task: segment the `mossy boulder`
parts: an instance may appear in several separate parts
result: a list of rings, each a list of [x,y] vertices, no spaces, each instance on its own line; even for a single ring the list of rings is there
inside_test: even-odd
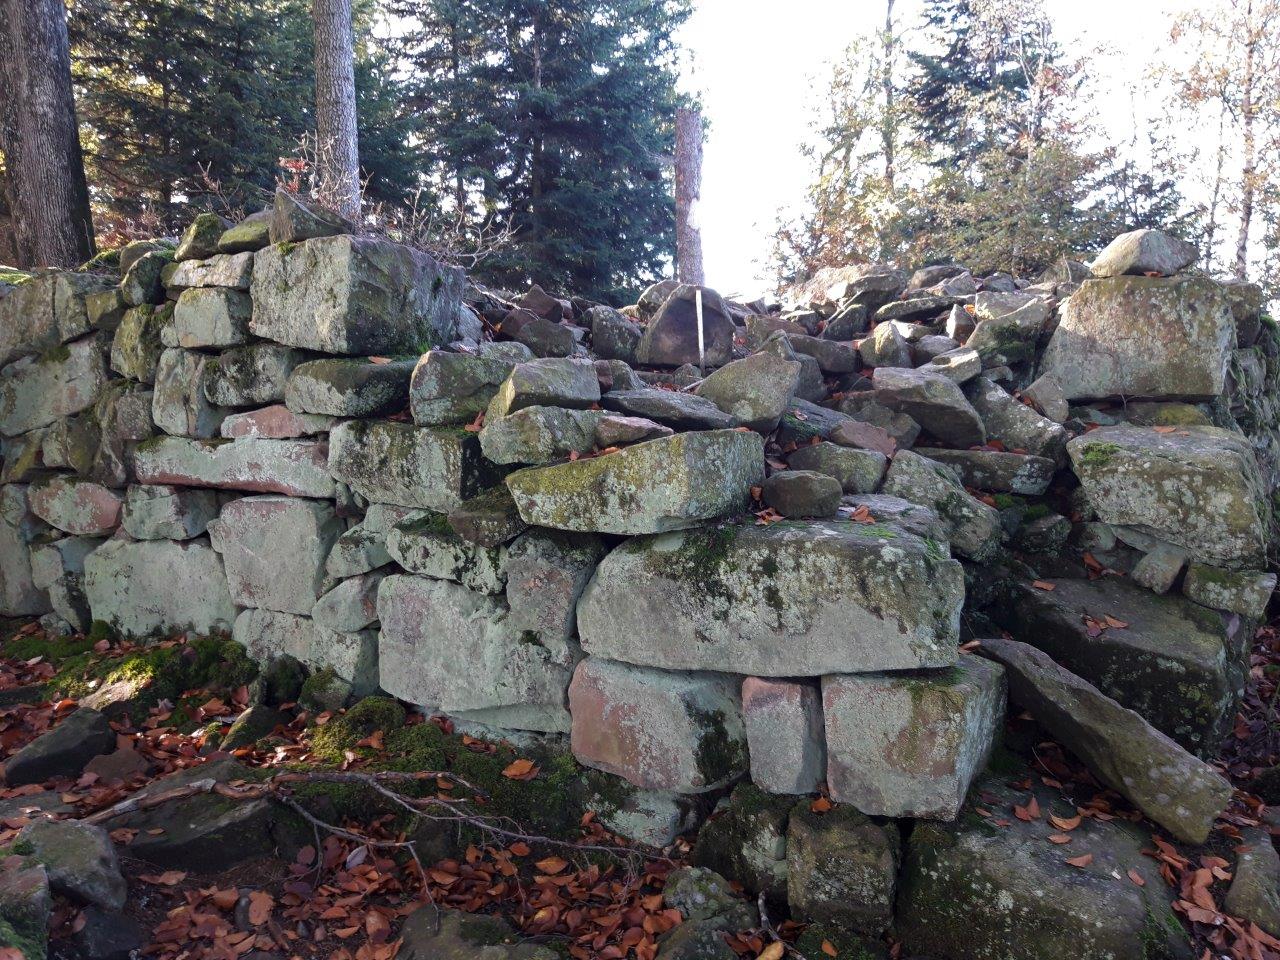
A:
[[[723,809],[714,815],[700,830],[690,855],[693,865],[710,868],[738,883],[754,896],[762,892],[775,907],[786,904],[787,863],[786,858],[786,833],[790,812],[795,803],[794,797],[767,794],[751,783],[742,783],[734,789]]]
[[[1189,960],[1196,955],[1171,905],[1157,862],[1143,854],[1152,837],[1142,826],[1125,821],[1087,818],[1072,832],[1070,845],[1049,844],[1047,836],[1060,831],[1046,820],[1049,814],[1074,819],[1076,804],[1042,786],[1035,775],[1026,778],[1031,791],[1009,788],[1004,777],[988,776],[975,787],[974,799],[954,824],[918,822],[909,837],[897,901],[895,929],[908,953],[971,960]],[[1025,821],[1013,815],[1014,805],[1027,806],[1034,793],[1044,817]],[[1090,853],[1093,859],[1082,868],[1070,865],[1067,858]],[[1129,878],[1136,873],[1142,885]]]

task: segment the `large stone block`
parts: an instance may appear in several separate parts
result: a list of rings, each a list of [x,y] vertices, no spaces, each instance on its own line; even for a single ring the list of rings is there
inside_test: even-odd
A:
[[[172,303],[159,306],[145,304],[126,311],[112,340],[110,357],[111,369],[125,378],[145,383],[154,382],[160,356],[164,349],[163,330],[172,323],[173,309]]]
[[[835,522],[706,528],[626,541],[603,560],[579,602],[578,623],[583,648],[593,655],[667,669],[713,669],[760,676],[801,676],[945,666],[954,663],[963,595],[961,567],[937,544],[890,525]]]
[[[308,414],[296,414],[281,403],[256,410],[233,414],[224,418],[220,428],[221,437],[232,439],[249,438],[280,439],[289,439],[326,433],[333,427],[335,421],[332,417]]]
[[[569,664],[575,644],[569,643],[576,634],[576,611],[578,599],[589,581],[598,563],[608,550],[602,539],[592,534],[579,534],[545,530],[530,530],[511,543],[506,554],[506,593],[513,625],[519,629],[533,631],[548,648],[560,654],[562,661]]]
[[[432,347],[450,342],[454,337],[464,281],[461,269],[441,264],[424,252],[388,241],[344,235],[312,239],[298,244],[280,243],[257,252],[252,283],[254,310],[250,328],[254,334],[287,345],[341,355],[419,354]]]
[[[573,720],[571,735],[572,752],[582,764],[620,776],[641,788],[697,793],[718,788],[744,773],[748,765],[747,743],[741,715],[739,680],[728,675],[707,673],[671,673],[590,657],[579,664],[569,689],[569,705]]]
[[[1046,841],[1057,830],[1045,819],[1021,820],[1013,814],[1015,806],[1026,808],[1032,796],[1044,814],[1070,819],[1077,816],[1076,803],[1043,786],[1034,771],[1027,771],[1032,793],[1008,786],[1009,777],[994,775],[982,779],[974,802],[954,824],[917,823],[910,836],[900,882],[895,929],[910,956],[948,957],[957,960],[1106,960],[1149,958],[1191,960],[1195,957],[1159,872],[1160,863],[1142,852],[1152,847],[1151,831],[1122,819],[1084,818],[1065,847]],[[1080,868],[1066,861],[1090,853],[1091,862]]]
[[[215,360],[194,350],[172,348],[164,350],[158,361],[153,394],[152,413],[155,426],[169,435],[205,439],[217,436],[226,412],[224,408],[209,402],[206,392]]]
[[[205,533],[210,522],[216,518],[220,509],[219,496],[215,491],[164,485],[133,485],[126,493],[122,522],[125,532],[137,540],[188,540]]]
[[[110,281],[99,275],[66,271],[51,271],[38,274],[10,289],[9,294],[0,298],[0,367],[24,355],[44,353],[60,343],[80,337],[91,329],[85,302],[86,297],[110,288]]]
[[[185,542],[159,541],[133,542],[111,539],[85,558],[84,586],[93,618],[109,623],[122,634],[142,637],[189,628],[201,633],[230,630],[235,618],[235,607],[230,596],[221,558],[203,537]]]
[[[204,260],[189,260],[178,263],[166,274],[165,283],[170,291],[182,291],[186,289],[203,287],[228,288],[239,291],[248,291],[253,273],[255,255],[252,251],[232,254],[220,254]]]
[[[225,504],[217,520],[208,524],[212,546],[221,553],[231,593],[238,606],[263,608],[309,616],[323,590],[325,561],[333,543],[344,530],[330,503],[283,496],[245,497]]]
[[[979,562],[991,561],[999,549],[1004,535],[998,511],[968,494],[953,468],[903,449],[894,456],[881,489],[883,493],[929,507],[937,513],[948,529],[948,539],[957,553]]]
[[[752,782],[766,792],[778,794],[804,794],[816,792],[826,778],[826,754],[820,690],[817,684],[767,678],[746,677],[742,687],[742,708],[749,749]]]
[[[207,441],[162,436],[140,444],[134,454],[135,472],[140,483],[208,487],[266,493],[281,493],[289,496],[329,498],[334,495],[334,482],[328,471],[329,445],[319,441],[250,439]]]
[[[268,404],[284,400],[287,382],[294,368],[308,359],[307,353],[274,343],[254,343],[227,350],[209,362],[204,394],[210,403],[224,406],[241,407]]]
[[[378,636],[376,630],[334,631],[317,624],[309,617],[259,608],[247,608],[236,617],[232,636],[255,660],[266,662],[284,655],[291,656],[314,670],[332,669],[337,676],[352,685],[352,694],[357,697],[372,694],[378,690]]]
[[[677,367],[687,363],[697,364],[701,360],[710,366],[721,366],[732,360],[733,340],[736,328],[720,295],[710,288],[681,284],[673,290],[647,324],[636,350],[638,362],[648,365]],[[702,334],[703,356],[699,357],[698,317],[697,302],[700,296],[702,304]]]
[[[28,494],[32,512],[58,530],[75,535],[100,536],[112,533],[119,524],[124,499],[119,493],[94,482],[65,476],[55,476],[32,484]]]
[[[388,693],[412,703],[447,712],[487,710],[508,707],[523,709],[508,713],[507,725],[551,732],[567,731],[569,721],[564,695],[570,679],[568,669],[554,662],[548,650],[509,622],[507,607],[501,599],[481,594],[451,582],[406,575],[392,575],[382,580],[378,597],[378,614],[381,624],[379,652],[381,685]]]
[[[1003,723],[1006,693],[1003,671],[973,657],[962,657],[953,668],[936,673],[827,676],[822,682],[828,763],[828,783],[833,799],[853,804],[859,811],[876,816],[954,819],[973,779],[984,767]]]
[[[1121,396],[1129,398],[1210,397],[1222,394],[1235,330],[1229,303],[1221,285],[1207,276],[1185,275],[1166,278],[1123,276],[1086,280],[1061,308],[1061,320],[1042,358],[1040,373],[1050,375],[1059,383],[1067,400]]]
[[[248,294],[233,289],[210,287],[197,287],[182,291],[175,305],[173,323],[161,333],[167,345],[191,349],[198,348],[219,348],[237,346],[249,341],[249,323],[252,312],[252,300]]]
[[[432,350],[422,356],[414,369],[409,390],[409,398],[413,419],[419,425],[459,424],[469,422],[485,410],[515,365],[515,361],[497,356],[481,356]]]
[[[289,377],[285,393],[285,404],[295,413],[341,417],[381,417],[397,412],[407,405],[410,380],[415,365],[410,361],[372,362],[363,358],[351,359],[325,358],[304,363],[295,368]]]
[[[93,335],[60,347],[56,347],[38,357],[26,356],[0,369],[0,435],[13,436],[51,424],[60,418],[75,414],[92,406],[104,389],[108,375],[102,335]]]
[[[1193,557],[1231,568],[1263,566],[1270,513],[1266,490],[1252,447],[1244,436],[1213,427],[1190,427],[1172,431],[1123,425],[1101,428],[1072,440],[1067,449],[1091,507],[1104,522],[1137,527],[1140,531],[1186,548]]]
[[[1213,754],[1232,725],[1245,681],[1251,626],[1228,619],[1178,596],[1160,596],[1116,576],[1095,580],[1050,578],[1047,590],[1024,581],[1009,586],[1010,593],[989,608],[990,616],[1016,640],[1030,643],[1194,753]],[[1093,624],[1083,622],[1084,613],[1093,619]]]
[[[415,512],[394,525],[387,534],[386,547],[391,558],[408,572],[456,582],[481,593],[490,594],[502,593],[506,582],[506,546],[484,547],[465,540],[456,534],[448,524],[444,515],[432,512]]]
[[[681,529],[746,508],[752,486],[763,480],[763,444],[759,435],[748,431],[721,430],[680,434],[643,442],[604,456],[557,465],[519,470],[506,479],[522,518],[529,524],[567,530],[635,535]]]
[[[32,571],[30,545],[38,536],[48,532],[48,528],[30,509],[27,486],[22,484],[6,484],[0,488],[0,615],[12,617],[35,616],[51,611],[50,600],[46,592],[35,585]]]
[[[33,545],[31,552],[32,575],[36,586],[48,592],[53,612],[76,631],[83,633],[90,629],[93,618],[83,586],[84,559],[103,542],[100,538],[73,536]]]
[[[326,562],[326,573],[331,582],[368,572],[393,562],[386,548],[387,536],[392,526],[413,512],[410,508],[371,503],[363,520],[343,533],[335,543]]]
[[[483,458],[476,435],[458,429],[417,427],[406,423],[353,420],[338,425],[330,435],[329,469],[334,477],[371,501],[415,508],[448,511],[498,481],[501,475],[496,467]]]

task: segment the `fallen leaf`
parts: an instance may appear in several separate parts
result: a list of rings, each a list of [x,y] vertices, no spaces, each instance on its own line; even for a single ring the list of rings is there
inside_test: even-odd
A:
[[[811,802],[810,807],[811,812],[820,813],[825,813],[833,809],[834,805],[826,796],[820,796]]]
[[[552,856],[535,863],[536,868],[544,874],[553,875],[563,872],[568,866],[568,862],[561,858]]]
[[[757,960],[780,960],[783,956],[785,952],[785,945],[780,941],[774,941],[758,954]]]
[[[251,892],[249,896],[249,909],[248,913],[250,923],[255,926],[261,926],[269,919],[275,904],[274,898],[269,893],[260,890]]]
[[[1046,591],[1052,591],[1056,589],[1056,584],[1041,580],[1034,580],[1031,585],[1038,589]]]
[[[1064,818],[1054,815],[1050,815],[1049,820],[1055,827],[1062,831],[1071,831],[1078,827],[1081,823],[1083,818],[1079,815],[1072,818]]]
[[[508,765],[502,772],[504,777],[519,781],[528,781],[536,777],[539,769],[532,761],[525,758],[520,758]]]
[[[823,940],[821,946],[822,952],[828,956],[833,957],[838,957],[838,952],[834,945],[828,940]]]
[[[1085,867],[1092,863],[1094,858],[1092,853],[1087,853],[1080,856],[1066,859],[1065,862],[1070,865],[1080,868]]]
[[[1128,878],[1136,885],[1140,887],[1145,886],[1146,881],[1136,869],[1131,868],[1127,872]]]
[[[1066,834],[1053,834],[1048,837],[1049,842],[1060,845],[1070,843],[1072,838]]]
[[[157,875],[141,875],[139,879],[147,883],[166,886],[175,886],[183,881],[188,874],[181,871],[170,870]]]

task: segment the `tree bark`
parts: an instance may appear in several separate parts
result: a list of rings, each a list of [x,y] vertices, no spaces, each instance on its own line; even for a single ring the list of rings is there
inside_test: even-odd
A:
[[[703,131],[701,114],[697,109],[679,108],[676,116],[675,174],[676,248],[676,277],[681,283],[704,285],[703,256],[698,211],[702,172]]]
[[[1261,38],[1253,16],[1253,4],[1251,0],[1246,6],[1245,18],[1245,60],[1241,94],[1242,155],[1240,223],[1235,255],[1234,274],[1236,279],[1243,280],[1247,278],[1249,236],[1254,206],[1256,167],[1255,118],[1257,110],[1255,100],[1255,62]]]
[[[321,198],[344,216],[355,220],[360,214],[360,187],[351,0],[313,0],[317,119],[317,161]]]
[[[883,53],[882,75],[881,79],[884,102],[884,114],[882,120],[881,129],[884,159],[884,173],[887,190],[892,194],[896,187],[896,122],[895,109],[894,62],[896,43],[893,16],[894,0],[887,0],[886,5],[884,28],[882,39]]]
[[[95,249],[89,198],[75,112],[65,8],[61,0],[0,0],[0,148],[5,154],[7,199],[13,221],[19,266],[75,267],[92,257]]]

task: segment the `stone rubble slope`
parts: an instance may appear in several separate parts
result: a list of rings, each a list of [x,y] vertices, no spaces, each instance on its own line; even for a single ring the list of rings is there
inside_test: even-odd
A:
[[[708,289],[663,280],[622,310],[532,289],[518,295],[471,284],[461,270],[387,239],[351,235],[344,225],[280,191],[270,215],[131,260],[123,275],[41,272],[0,300],[0,615],[38,617],[50,632],[84,631],[96,620],[135,638],[180,630],[225,631],[263,662],[287,654],[334,677],[336,702],[382,691],[485,735],[561,738],[581,764],[620,778],[633,798],[611,827],[662,844],[734,784],[753,784],[770,803],[825,787],[851,819],[842,827],[792,821],[774,852],[747,865],[795,911],[875,934],[894,924],[931,944],[926,887],[974,859],[1020,910],[1026,884],[961,835],[950,854],[923,850],[894,825],[962,832],[965,800],[998,745],[1007,693],[1154,821],[1186,841],[1202,841],[1229,794],[1206,764],[1242,693],[1249,642],[1275,586],[1274,494],[1280,474],[1280,334],[1252,284],[1223,284],[1192,269],[1183,243],[1152,230],[1121,237],[1088,268],[1078,263],[1033,283],[946,266],[908,272],[880,263],[822,272],[775,303],[734,301]],[[841,896],[866,900],[827,918],[830,863],[851,865]],[[1107,928],[1096,943],[1123,953],[1129,933]],[[977,658],[961,646],[1006,632]],[[956,957],[1014,956],[978,946]],[[1061,955],[1029,945],[1021,959]]]

